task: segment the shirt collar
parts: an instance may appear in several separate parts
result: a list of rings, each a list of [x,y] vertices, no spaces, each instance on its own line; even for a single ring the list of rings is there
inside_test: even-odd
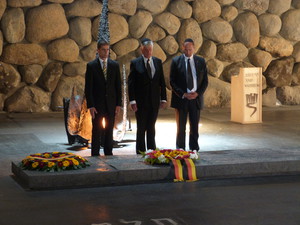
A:
[[[189,57],[188,57],[184,54],[183,54],[186,61],[189,60],[187,59],[193,60],[193,56],[195,55],[193,55]]]
[[[148,58],[147,58],[143,55],[142,55],[144,62],[147,63]],[[152,57],[149,58],[150,62],[152,61]]]
[[[99,60],[101,64],[105,61],[107,64],[108,59],[107,58],[105,59],[104,60],[99,57]]]

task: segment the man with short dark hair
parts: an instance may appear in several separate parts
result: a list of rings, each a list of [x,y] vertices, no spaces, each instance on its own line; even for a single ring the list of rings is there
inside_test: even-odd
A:
[[[121,81],[119,64],[109,58],[110,44],[104,41],[98,41],[97,48],[98,57],[87,64],[85,86],[85,94],[87,102],[87,107],[89,108],[92,118],[92,132],[91,155],[94,156],[99,156],[100,144],[104,142],[104,155],[112,155],[113,141],[113,130],[115,117],[115,113],[119,113],[121,105]],[[99,139],[104,136],[104,141]],[[105,127],[103,123],[103,118],[105,121]]]
[[[145,137],[146,132],[147,145],[147,149],[156,149],[155,136],[155,125],[160,107],[165,108],[167,99],[166,94],[166,88],[161,60],[152,56],[153,50],[153,42],[147,38],[141,39],[141,48],[142,56],[139,57],[131,61],[130,72],[128,79],[128,87],[130,104],[132,109],[135,113],[137,124],[136,149],[136,153],[140,155],[140,151],[144,152],[146,150]]]
[[[170,84],[172,88],[172,94],[171,107],[175,108],[175,112],[177,128],[176,143],[176,148],[185,149],[186,147],[185,143],[187,118],[189,114],[190,131],[189,138],[189,149],[199,151],[198,136],[199,138],[198,125],[200,118],[200,111],[203,107],[203,95],[208,85],[208,80],[205,60],[198,56],[194,55],[195,49],[193,39],[185,39],[183,46],[183,54],[174,58],[171,63],[170,78]]]

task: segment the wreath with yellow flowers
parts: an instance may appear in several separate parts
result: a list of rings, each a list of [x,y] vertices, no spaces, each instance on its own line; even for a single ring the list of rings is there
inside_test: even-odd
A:
[[[46,153],[41,153],[31,154],[21,161],[20,166],[22,169],[27,170],[33,170],[51,172],[69,170],[75,170],[83,168],[90,166],[89,162],[84,158],[75,154],[67,152],[44,152]]]
[[[192,159],[193,161],[199,159],[199,156],[197,151],[196,150],[192,151],[187,151],[180,149],[163,149],[161,150],[158,149],[154,150],[148,150],[144,152],[139,152],[142,154],[142,158],[144,158],[144,162],[151,164],[151,165],[156,164],[169,164],[172,159],[184,160],[185,159]]]

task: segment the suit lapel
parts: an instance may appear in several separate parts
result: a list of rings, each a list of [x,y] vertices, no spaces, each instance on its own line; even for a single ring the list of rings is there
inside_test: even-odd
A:
[[[183,73],[185,77],[186,75],[186,68],[184,55],[181,55],[179,59],[179,67],[181,71],[182,75]]]
[[[194,56],[193,57],[195,66],[197,81],[199,78],[199,72],[200,72],[199,70],[200,66],[199,68],[199,63],[198,59]]]
[[[153,63],[155,70],[155,72],[152,78],[153,80],[155,78],[158,71],[158,60],[157,62],[156,58],[152,57]]]
[[[143,56],[140,56],[138,59],[137,66],[137,70],[138,70],[140,74],[142,74],[147,77],[149,78],[146,67],[145,65]]]
[[[184,77],[183,78],[184,82],[185,80],[185,85],[187,85],[186,80],[187,75],[186,74],[186,69],[185,58],[183,54],[182,54],[179,59],[179,67],[181,71],[181,75],[182,73]]]
[[[111,78],[111,73],[112,75],[111,71],[112,67],[111,69],[111,61],[108,57],[107,62],[107,80],[105,81],[109,81]]]
[[[101,65],[100,60],[98,57],[94,60],[96,60],[96,65],[97,75],[99,78],[101,77],[105,78],[104,77]]]

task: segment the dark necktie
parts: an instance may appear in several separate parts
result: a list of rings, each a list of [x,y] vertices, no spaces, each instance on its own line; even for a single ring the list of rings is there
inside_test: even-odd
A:
[[[194,89],[193,88],[193,79],[191,67],[190,63],[190,59],[188,57],[187,64],[187,88],[190,90]]]
[[[150,64],[150,59],[148,59],[147,62],[147,72],[150,79],[152,79],[152,74]]]

